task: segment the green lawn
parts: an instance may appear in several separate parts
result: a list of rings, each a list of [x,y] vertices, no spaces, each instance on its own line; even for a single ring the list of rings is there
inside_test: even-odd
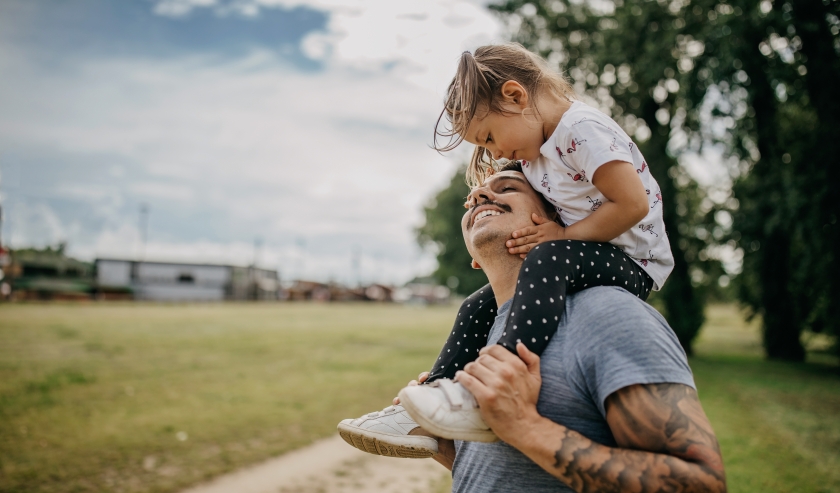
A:
[[[385,407],[410,377],[427,368],[447,332],[453,307],[428,309],[401,306],[282,304],[156,305],[140,304],[0,305],[0,492],[36,492],[173,491],[203,479],[304,445],[316,438],[333,434],[338,420]]]
[[[808,355],[818,362],[799,364],[772,362],[763,360],[757,323],[749,325],[742,322],[736,310],[730,306],[712,306],[707,311],[708,320],[698,341],[696,355],[690,360],[702,402],[721,443],[730,492],[779,492],[802,493],[815,492],[840,493],[840,372],[835,360],[822,355]]]
[[[0,306],[0,492],[171,492],[205,478],[287,451],[334,432],[336,421],[385,406],[408,378],[429,366],[445,336],[455,307],[423,308],[381,305],[257,304],[158,305],[152,304],[20,304]],[[692,362],[702,401],[721,441],[731,492],[840,492],[840,380],[836,363],[784,364],[762,361],[755,327],[743,324],[732,307],[718,306],[709,309],[709,319]]]

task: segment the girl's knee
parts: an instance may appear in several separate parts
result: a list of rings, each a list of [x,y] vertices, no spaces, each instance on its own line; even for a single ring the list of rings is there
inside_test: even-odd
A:
[[[559,263],[561,259],[566,258],[564,246],[565,241],[551,241],[539,244],[532,249],[527,255],[523,263],[523,267],[540,266],[546,266],[546,264]]]

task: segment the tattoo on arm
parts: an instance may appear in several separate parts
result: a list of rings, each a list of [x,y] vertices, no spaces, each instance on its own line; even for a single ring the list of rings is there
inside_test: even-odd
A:
[[[560,447],[554,454],[556,475],[578,492],[624,492],[641,493],[665,491],[670,492],[726,492],[726,485],[722,461],[717,440],[693,388],[680,384],[631,385],[614,393],[606,400],[608,422],[620,448],[613,448],[600,445],[569,429],[563,428]]]

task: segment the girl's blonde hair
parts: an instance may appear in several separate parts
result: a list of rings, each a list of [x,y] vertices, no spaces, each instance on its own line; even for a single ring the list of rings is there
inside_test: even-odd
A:
[[[474,55],[467,51],[462,54],[456,74],[448,88],[444,106],[435,126],[434,148],[441,152],[451,151],[464,140],[463,135],[478,111],[505,113],[502,104],[501,86],[510,79],[522,85],[528,93],[530,106],[536,111],[536,99],[548,93],[564,99],[571,99],[574,95],[573,89],[564,76],[550,68],[545,60],[516,43],[499,44],[477,47]],[[480,185],[490,175],[494,173],[497,165],[489,151],[481,146],[476,146],[466,172],[466,182],[471,188]],[[445,145],[438,145],[438,136],[450,139]],[[441,128],[444,116],[449,123],[449,128]]]

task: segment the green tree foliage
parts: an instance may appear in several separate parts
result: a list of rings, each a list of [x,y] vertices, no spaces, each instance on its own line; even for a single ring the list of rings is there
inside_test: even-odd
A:
[[[840,213],[840,204],[832,194],[840,183],[838,156],[831,143],[840,133],[840,98],[836,90],[840,69],[838,53],[840,46],[840,2],[829,0],[770,1],[733,2],[732,6],[745,14],[739,19],[728,17],[712,40],[718,56],[708,60],[710,79],[724,89],[720,113],[732,119],[730,147],[739,158],[743,169],[734,189],[741,206],[735,213],[735,231],[745,252],[739,295],[746,305],[763,318],[764,344],[768,357],[800,361],[806,357],[800,336],[803,329],[837,335],[840,330],[840,274],[837,217]],[[732,105],[741,105],[748,110],[741,113]]]
[[[417,229],[417,238],[421,246],[435,249],[437,254],[438,267],[432,276],[439,282],[448,285],[458,294],[469,295],[488,283],[483,271],[471,269],[470,263],[472,259],[466,248],[460,226],[462,216],[465,211],[463,206],[469,191],[464,179],[465,167],[461,167],[452,177],[448,186],[439,192],[424,208],[425,224]],[[452,281],[457,278],[457,283]]]
[[[668,317],[685,346],[702,322],[700,286],[720,272],[719,265],[709,259],[725,247],[744,256],[738,296],[754,313],[762,316],[765,348],[769,357],[796,360],[805,357],[799,334],[804,328],[838,335],[840,320],[840,270],[837,263],[839,202],[831,198],[831,190],[840,185],[838,156],[830,144],[840,133],[840,102],[835,88],[840,75],[839,56],[840,2],[833,0],[618,0],[610,1],[550,0],[531,2],[510,0],[494,7],[507,20],[514,38],[567,70],[579,94],[590,98],[636,137],[663,191],[665,220],[678,264],[661,294]],[[686,153],[699,153],[710,147],[722,149],[735,187],[727,194],[728,182],[702,196],[675,159]]]

